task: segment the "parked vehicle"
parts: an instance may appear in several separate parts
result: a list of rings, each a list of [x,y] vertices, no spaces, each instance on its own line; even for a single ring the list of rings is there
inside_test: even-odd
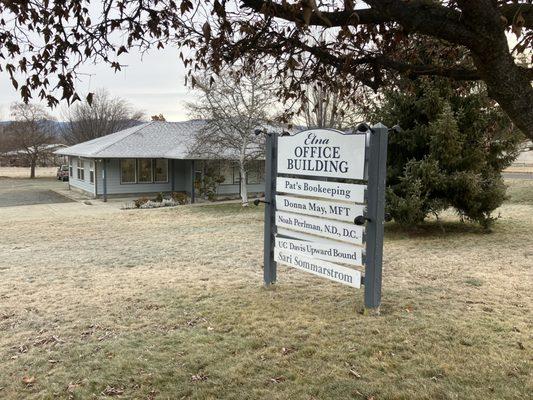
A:
[[[58,168],[57,173],[57,178],[58,180],[67,181],[69,180],[69,166],[67,165],[62,165]]]

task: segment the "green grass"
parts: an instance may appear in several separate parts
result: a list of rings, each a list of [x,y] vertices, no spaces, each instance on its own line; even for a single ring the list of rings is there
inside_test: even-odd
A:
[[[44,219],[0,225],[0,399],[306,399],[527,399],[532,390],[531,293],[533,206],[522,203],[506,203],[492,234],[485,234],[474,225],[460,223],[452,214],[443,216],[444,231],[432,221],[414,232],[404,232],[393,224],[387,226],[384,262],[383,302],[380,316],[362,315],[363,291],[332,283],[280,265],[277,284],[269,290],[262,287],[262,206],[245,209],[233,204],[141,211],[66,220]]]

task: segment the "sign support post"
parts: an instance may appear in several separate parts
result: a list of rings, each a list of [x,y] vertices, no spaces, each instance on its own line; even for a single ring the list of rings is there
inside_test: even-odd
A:
[[[386,180],[387,146],[388,138],[388,128],[379,122],[371,128],[369,143],[368,179],[367,194],[367,201],[368,205],[367,212],[366,249],[366,263],[364,280],[365,294],[364,292],[365,312],[373,310],[379,313],[379,308],[381,300],[382,262],[383,255],[384,215]]]
[[[264,226],[264,284],[267,288],[276,281],[276,263],[274,260],[274,235],[273,228],[275,224],[275,197],[277,170],[277,149],[278,135],[275,131],[266,134],[266,158],[265,167],[266,171],[265,184],[265,203]]]

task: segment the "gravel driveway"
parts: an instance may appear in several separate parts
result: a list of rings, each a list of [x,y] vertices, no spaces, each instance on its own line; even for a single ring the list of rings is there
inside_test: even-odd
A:
[[[69,203],[74,201],[54,191],[53,189],[62,189],[66,187],[67,183],[51,179],[37,179],[33,180],[27,179],[0,179],[0,207],[7,207],[42,204]]]

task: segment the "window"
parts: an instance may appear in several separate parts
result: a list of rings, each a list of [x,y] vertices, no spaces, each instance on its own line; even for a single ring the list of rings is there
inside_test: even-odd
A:
[[[121,183],[136,183],[136,167],[135,169],[136,164],[135,159],[122,159],[120,163],[121,167]]]
[[[78,158],[77,165],[77,179],[80,180],[84,180],[84,161],[80,158]]]
[[[225,180],[221,183],[224,184],[233,184],[233,167],[227,162],[221,162],[220,165],[220,174],[224,179]]]
[[[94,161],[90,161],[89,165],[89,169],[90,183],[94,183]]]
[[[152,183],[153,181],[152,170],[152,160],[150,159],[138,159],[137,162],[137,182],[140,183]]]
[[[263,183],[264,181],[265,176],[264,167],[264,161],[255,161],[251,163],[250,164],[250,165],[247,176],[247,182],[250,184],[256,184]]]
[[[241,177],[240,173],[240,169],[239,166],[233,166],[233,184],[240,184]]]
[[[69,158],[69,177],[73,178],[73,167],[72,158]]]
[[[166,159],[155,159],[154,162],[154,180],[155,182],[164,183],[168,182],[168,160]]]

